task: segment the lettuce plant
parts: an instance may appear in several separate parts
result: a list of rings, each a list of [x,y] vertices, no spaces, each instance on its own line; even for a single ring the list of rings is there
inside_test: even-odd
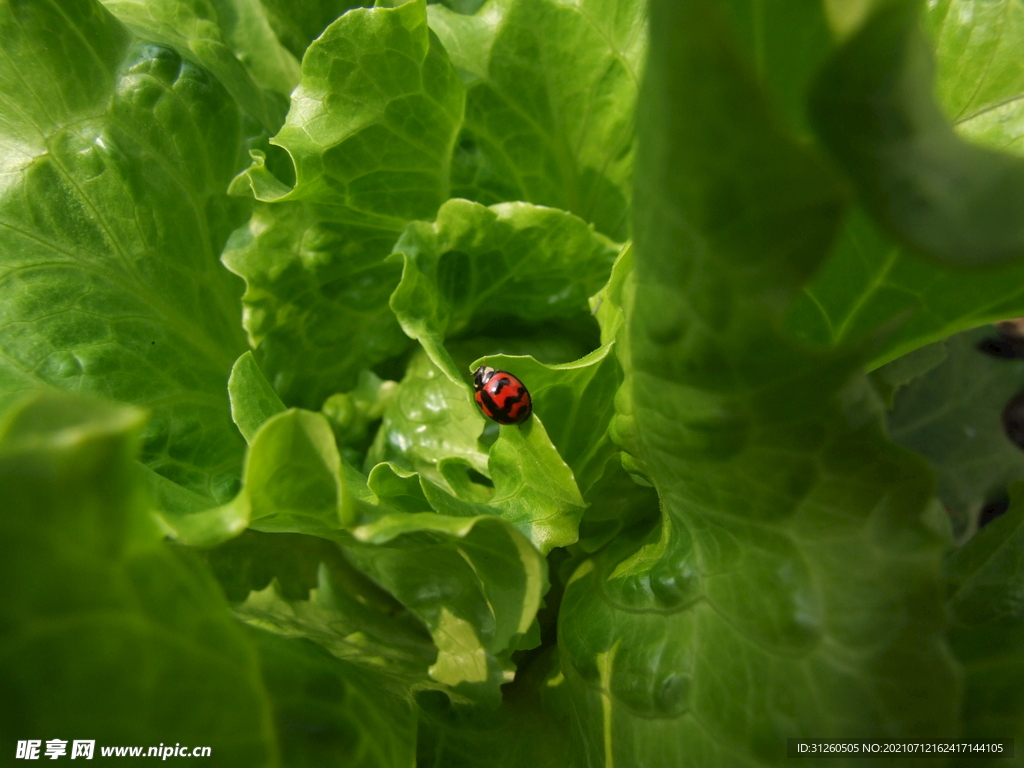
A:
[[[1024,315],[1024,10],[1014,0],[799,0],[448,0],[444,3],[245,0],[0,0],[0,491],[3,750],[24,739],[95,739],[98,745],[209,745],[219,766],[768,766],[786,763],[786,739],[1024,738],[1024,459],[1002,429],[1024,384],[1024,364],[977,351],[1013,346],[985,324]],[[531,389],[535,414],[523,427],[489,424],[473,404],[469,373],[481,363],[513,372]],[[979,531],[980,512],[1007,509]]]

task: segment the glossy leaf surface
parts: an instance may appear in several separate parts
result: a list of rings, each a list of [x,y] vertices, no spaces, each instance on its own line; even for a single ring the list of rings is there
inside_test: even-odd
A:
[[[0,5],[0,46],[6,54],[0,64],[0,166],[3,170],[0,186],[0,301],[4,305],[0,391],[7,394],[44,386],[96,393],[153,409],[143,437],[142,460],[166,478],[215,501],[227,500],[236,488],[243,443],[230,423],[224,381],[234,359],[245,349],[237,321],[238,285],[220,267],[216,258],[239,213],[224,192],[240,158],[244,136],[238,107],[215,78],[171,49],[136,39],[100,5],[77,1],[62,11],[55,4]]]
[[[598,230],[618,240],[625,239],[633,154],[633,116],[645,48],[643,3],[633,0],[585,0],[575,4],[552,0],[495,0],[473,16],[460,15],[440,6],[431,6],[429,20],[466,84],[466,117],[452,164],[452,194],[486,204],[520,200],[567,210],[594,224]]]
[[[473,331],[474,325],[551,320],[579,313],[606,278],[618,249],[606,238],[597,234],[580,219],[562,211],[517,203],[487,207],[454,199],[442,207],[434,224],[414,223],[399,237],[392,259],[402,258],[403,277],[391,299],[391,306],[407,334],[419,340],[433,361],[454,381],[463,380],[441,344],[446,337]]]

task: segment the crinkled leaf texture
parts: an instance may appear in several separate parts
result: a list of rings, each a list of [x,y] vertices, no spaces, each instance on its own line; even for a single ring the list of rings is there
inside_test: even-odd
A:
[[[398,234],[371,230],[356,232],[349,227],[318,219],[307,203],[258,203],[248,224],[233,233],[221,257],[225,266],[245,280],[242,321],[261,364],[277,393],[289,404],[318,409],[329,395],[354,388],[360,371],[404,351],[409,343],[387,305],[400,277],[400,265],[382,262]]]
[[[460,15],[436,4],[429,9],[430,24],[447,49],[466,86],[466,116],[452,164],[452,194],[488,204],[518,200],[565,209],[596,225],[598,230],[618,240],[626,238],[632,164],[634,110],[646,46],[644,3],[640,0],[586,0],[571,3],[554,0],[492,0],[473,16]]]
[[[471,400],[469,388],[458,379],[454,380],[443,372],[424,351],[418,351],[409,361],[397,395],[384,411],[382,423],[367,457],[364,469],[368,472],[376,464],[387,461],[416,472],[446,490],[453,490],[445,469],[456,464],[487,474],[488,455],[486,447],[478,442],[484,427],[484,419]]]
[[[507,491],[505,502],[491,506],[462,502],[415,473],[387,463],[378,464],[367,478],[343,462],[329,422],[323,414],[294,409],[274,412],[255,430],[247,456],[242,491],[229,505],[200,515],[227,515],[257,531],[314,535],[339,543],[353,564],[382,586],[427,627],[437,656],[419,670],[419,680],[406,662],[403,674],[421,688],[440,684],[462,700],[474,700],[497,706],[500,685],[511,679],[513,667],[507,656],[531,627],[547,586],[546,565],[537,549],[517,528],[533,533],[530,518],[546,512],[531,505],[530,484],[521,482]],[[317,641],[342,658],[371,655],[347,649],[374,643],[361,626],[367,621],[323,571],[319,576],[316,594],[292,606],[270,584],[262,597],[252,594],[242,612],[257,625]],[[245,355],[236,367],[232,395],[233,412],[249,419],[272,410],[265,407],[269,386]],[[562,532],[555,543],[538,534],[537,546],[574,540],[581,503],[577,496],[563,514],[551,516],[564,522],[556,529],[546,525],[540,530]],[[569,470],[563,465],[571,491],[576,491]],[[429,653],[419,640],[418,659]],[[542,445],[549,445],[538,423]]]
[[[953,550],[927,462],[887,439],[886,428],[938,468],[938,497],[972,507],[1018,471],[1010,450],[988,476],[966,479],[949,434],[994,414],[1020,363],[971,364],[969,342],[918,349],[958,331],[1023,312],[1017,189],[1019,135],[1019,2],[937,0],[923,16],[938,45],[934,82],[915,3],[655,1],[650,60],[641,0],[390,0],[348,12],[351,0],[75,0],[61,3],[0,1],[0,392],[6,398],[42,386],[105,394],[131,406],[41,394],[14,406],[0,426],[1,529],[5,532],[2,668],[9,740],[82,728],[114,743],[207,741],[226,765],[781,766],[787,737],[1021,737],[1019,486],[1008,513]],[[536,414],[521,427],[489,424],[474,405],[466,374],[480,363],[512,371],[532,390]]]
[[[4,307],[0,351],[0,391],[5,395],[45,385],[100,394],[150,408],[153,414],[143,433],[142,460],[159,474],[210,500],[223,501],[235,493],[243,444],[230,420],[224,382],[233,361],[246,347],[237,322],[239,286],[216,261],[228,233],[238,222],[238,206],[225,195],[225,187],[236,170],[245,138],[238,107],[214,77],[173,50],[138,39],[97,3],[82,1],[70,3],[2,4],[0,13],[0,203],[0,301]]]
[[[285,98],[299,80],[299,65],[293,56],[283,48],[270,29],[259,0],[102,0],[105,7],[142,37],[171,47],[213,73],[226,88],[237,103],[267,131],[273,132],[281,125],[286,109]]]
[[[479,442],[484,422],[465,384],[454,382],[422,352],[412,358],[398,395],[387,409],[375,443],[367,457],[371,483],[384,481],[384,472],[393,477],[397,471],[422,499],[419,507],[408,511],[432,510],[465,518],[483,514],[496,514],[516,526],[545,555],[554,547],[566,546],[577,541],[579,520],[584,506],[572,469],[559,454],[539,417],[533,417],[522,426],[503,426],[489,450]],[[444,347],[434,347],[453,365]],[[419,473],[419,484],[413,474]]]
[[[413,0],[395,8],[353,9],[329,26],[304,54],[301,79],[284,126],[271,143],[286,150],[293,161],[296,181],[292,189],[274,176],[257,155],[253,166],[235,181],[236,188],[248,187],[257,200],[308,200],[327,218],[339,222],[399,231],[407,220],[432,216],[448,195],[447,164],[463,109],[464,91],[443,47],[427,26],[424,0]]]
[[[384,673],[382,679],[397,690],[414,690],[432,686],[427,671],[436,659],[437,652],[424,626],[410,614],[402,613],[380,595],[383,591],[350,565],[339,568],[340,549],[331,558],[318,563],[316,585],[304,595],[288,595],[277,577],[261,590],[254,590],[235,609],[236,615],[249,624],[282,636],[310,639],[338,658],[368,669]],[[276,561],[271,568],[281,567]]]
[[[628,346],[613,432],[629,455],[628,468],[657,487],[663,511],[654,527],[633,529],[576,569],[565,591],[559,621],[559,644],[574,703],[580,746],[595,764],[774,765],[785,761],[785,738],[800,735],[857,737],[952,732],[957,718],[957,676],[941,634],[944,618],[938,568],[946,540],[924,463],[886,441],[878,402],[861,372],[866,351],[853,345],[822,353],[809,352],[782,332],[782,314],[799,287],[827,252],[842,216],[841,188],[826,166],[779,123],[732,38],[733,27],[721,3],[676,3],[652,2],[651,55],[641,108],[635,215],[634,274],[623,292]]]
[[[610,269],[618,248],[582,220],[563,211],[520,203],[500,204],[489,208],[464,200],[452,200],[442,206],[434,223],[412,223],[397,241],[392,259],[403,261],[403,277],[389,303],[407,335],[420,341],[435,364],[456,383],[464,379],[443,347],[443,339],[472,331],[475,325],[517,321],[536,322],[572,316],[586,307],[587,298],[600,288]]]
[[[402,352],[408,346],[387,306],[400,274],[398,265],[381,263],[409,220],[432,218],[449,195],[449,170],[455,137],[463,115],[464,89],[442,46],[428,28],[424,0],[415,0],[395,8],[354,9],[334,21],[304,53],[301,78],[284,125],[270,143],[287,154],[296,183],[289,185],[273,174],[263,151],[253,151],[253,165],[233,182],[232,191],[268,203],[258,205],[248,226],[236,232],[223,257],[226,266],[246,280],[244,324],[269,379],[286,403],[318,409],[329,394],[354,388],[358,372]]]

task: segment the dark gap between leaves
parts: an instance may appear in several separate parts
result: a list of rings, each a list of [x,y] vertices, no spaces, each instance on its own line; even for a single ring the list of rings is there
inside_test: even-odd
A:
[[[982,340],[977,345],[978,350],[992,357],[1003,359],[1009,359],[1024,358],[1024,339],[1017,337],[1011,337],[1004,334]]]
[[[978,521],[978,529],[982,528],[1007,512],[1010,503],[1010,499],[1006,494],[994,500],[989,502],[983,506],[979,514]]]
[[[1024,392],[1021,392],[1011,399],[1004,409],[1002,415],[1002,423],[1007,438],[1018,447],[1024,449]]]

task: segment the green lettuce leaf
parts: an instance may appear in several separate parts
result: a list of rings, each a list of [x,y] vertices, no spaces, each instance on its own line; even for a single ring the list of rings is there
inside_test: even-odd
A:
[[[787,737],[1023,739],[1021,456],[1000,427],[1001,407],[1024,383],[1020,360],[982,358],[973,327],[1024,314],[1020,214],[1023,13],[1017,0],[650,1],[622,0],[83,0],[0,3],[0,534],[4,534],[0,728],[9,742],[87,731],[107,743],[210,743],[218,764],[256,766],[772,766],[784,764]],[[521,426],[500,426],[480,414],[466,375],[481,363],[512,371],[531,391],[535,415]],[[992,511],[1009,483],[1009,511],[977,531],[978,507]]]
[[[141,410],[63,395],[36,395],[9,411],[0,430],[0,491],[5,499],[0,531],[8,549],[0,568],[7,590],[0,606],[5,633],[0,661],[5,693],[1,730],[7,744],[37,734],[44,738],[88,737],[103,745],[180,743],[209,745],[219,763],[232,766],[277,766],[277,742],[256,654],[231,616],[218,586],[200,562],[178,548],[167,546],[146,513],[148,505],[134,460],[144,419]]]
[[[399,265],[382,262],[397,234],[367,231],[367,238],[353,236],[352,229],[318,220],[306,203],[280,203],[269,205],[258,203],[248,224],[233,233],[221,257],[225,266],[246,281],[242,321],[259,362],[278,394],[289,404],[318,409],[329,395],[354,388],[360,371],[403,352],[410,344],[387,305],[402,273]]]
[[[837,244],[803,296],[791,306],[788,321],[792,333],[813,344],[831,346],[864,340],[882,332],[867,368],[874,369],[924,345],[983,324],[1024,315],[1024,264],[1016,261],[979,269],[943,269],[930,259],[900,247],[883,235],[863,211],[855,207],[848,216]]]
[[[420,689],[443,687],[428,677],[428,668],[436,659],[436,650],[424,625],[392,596],[352,565],[337,543],[309,535],[249,532],[205,552],[205,559],[233,605],[235,616],[248,624],[281,636],[311,639],[338,658],[375,673],[381,688],[407,696]]]
[[[514,679],[514,666],[507,657],[519,638],[529,632],[547,585],[545,562],[531,543],[508,523],[496,516],[454,517],[428,512],[415,514],[392,513],[354,529],[352,534],[364,546],[346,547],[346,552],[356,565],[395,596],[426,624],[437,648],[437,659],[429,669],[430,677],[462,695],[494,709],[500,702],[500,686]]]
[[[610,457],[618,452],[608,433],[614,410],[613,398],[621,380],[611,343],[574,362],[556,365],[545,365],[530,357],[516,357],[505,355],[490,355],[474,362],[472,368],[483,365],[511,372],[529,386],[535,416],[540,418],[562,462],[568,465],[581,492],[586,493],[601,476]],[[491,449],[491,463],[498,461],[495,451],[503,444],[500,439]],[[511,430],[502,429],[501,438],[516,434]]]
[[[521,426],[502,426],[498,440],[491,446],[488,467],[493,483],[493,491],[472,482],[458,460],[445,460],[438,466],[454,493],[450,494],[427,481],[422,482],[424,495],[432,507],[439,512],[460,516],[496,514],[520,530],[541,553],[546,555],[552,548],[567,546],[577,541],[579,521],[585,505],[570,469],[555,450],[539,418],[535,416]]]
[[[63,9],[51,4],[34,4],[0,12],[0,46],[7,54],[0,63],[0,146],[3,182],[0,186],[0,300],[4,307],[5,331],[0,342],[0,391],[6,395],[46,385],[99,394],[151,408],[153,414],[143,433],[142,460],[159,474],[207,498],[223,502],[235,492],[244,444],[230,421],[224,383],[233,362],[246,346],[237,322],[239,285],[218,265],[217,256],[240,211],[223,193],[239,162],[245,137],[236,104],[212,76],[167,48],[134,39],[116,19],[94,2],[81,2]]]
[[[269,532],[278,531],[303,533],[331,538],[341,529],[355,520],[356,513],[342,477],[342,461],[329,422],[322,414],[294,409],[275,414],[262,425],[254,438],[247,456],[242,490],[231,505],[237,508],[249,510],[249,528]]]
[[[1010,618],[1020,619],[1024,612],[1024,506],[1020,502],[1024,484],[1017,482],[1010,486],[1010,507],[1006,513],[987,525],[962,547],[952,552],[947,559],[947,577],[951,586],[950,607],[954,614],[956,623],[962,626],[980,626],[999,619]]]
[[[234,605],[245,601],[251,592],[264,590],[274,579],[278,580],[282,593],[289,599],[305,599],[318,582],[319,563],[326,562],[333,563],[341,554],[336,544],[317,537],[294,534],[270,534],[247,530],[219,546],[195,551],[206,563],[222,587],[227,598]]]
[[[374,465],[387,461],[416,472],[446,490],[452,490],[438,465],[443,459],[457,459],[476,472],[487,475],[488,449],[478,441],[486,423],[473,401],[469,388],[459,380],[445,374],[424,351],[418,351],[409,361],[397,394],[384,410],[383,419],[363,468],[368,472]],[[440,346],[441,354],[448,355]]]
[[[443,206],[435,223],[412,223],[394,247],[404,263],[402,280],[391,299],[391,306],[407,334],[419,340],[427,354],[412,359],[400,394],[387,413],[366,465],[391,459],[419,473],[433,485],[423,487],[432,506],[439,511],[464,515],[498,513],[524,531],[542,552],[574,542],[584,502],[565,457],[593,483],[613,449],[606,436],[612,406],[605,399],[603,419],[571,406],[574,396],[610,396],[617,380],[607,347],[578,362],[549,368],[531,359],[482,358],[470,365],[493,364],[526,376],[538,414],[520,428],[504,427],[488,454],[480,439],[485,424],[473,402],[464,377],[443,343],[446,337],[512,318],[535,322],[583,314],[586,299],[606,278],[617,249],[572,214],[520,203],[486,207],[466,201],[453,200]],[[494,491],[469,480],[461,466],[492,478]],[[540,414],[550,414],[560,440],[552,445]]]
[[[269,25],[258,0],[102,0],[105,7],[141,37],[172,47],[180,54],[191,59],[215,75],[239,105],[268,131],[273,133],[281,126],[286,110],[286,102],[279,95],[287,96],[299,81],[299,65],[295,58],[281,46]],[[276,91],[268,94],[264,89]]]
[[[260,0],[270,24],[281,42],[299,61],[310,43],[320,36],[326,27],[351,8],[374,5],[368,0],[311,0],[301,3],[295,3],[288,0]]]
[[[661,515],[658,492],[646,482],[638,482],[637,477],[626,471],[621,453],[609,458],[600,477],[584,496],[587,505],[579,529],[579,545],[583,552],[592,553],[600,549],[617,537],[623,531],[638,526],[648,529]]]
[[[244,601],[235,607],[235,615],[250,625],[284,637],[305,638],[315,642],[337,658],[377,673],[383,688],[404,693],[438,685],[429,679],[427,671],[436,658],[436,650],[424,626],[389,595],[345,561],[339,550],[331,557],[314,560],[317,580],[306,596],[288,596],[284,586],[276,577],[264,588],[252,591]],[[274,539],[288,534],[272,534]]]
[[[380,263],[408,222],[418,218],[431,219],[449,195],[449,169],[455,136],[462,119],[464,90],[442,46],[428,29],[424,0],[417,0],[395,8],[353,9],[334,22],[305,52],[301,80],[284,126],[270,143],[288,153],[294,187],[274,175],[267,163],[277,156],[253,151],[253,165],[233,182],[232,191],[275,203],[257,208],[248,226],[236,232],[224,255],[224,264],[247,281],[244,324],[263,368],[284,402],[318,409],[329,395],[354,388],[358,372],[402,352],[408,346],[386,304],[399,279],[399,266]]]
[[[787,302],[827,252],[842,210],[838,186],[815,157],[779,124],[733,41],[719,3],[682,4],[665,1],[652,3],[652,53],[640,116],[633,287],[625,296],[629,351],[626,383],[617,398],[616,432],[635,467],[657,488],[663,510],[657,526],[633,529],[576,569],[562,599],[558,640],[579,726],[580,744],[599,765],[681,764],[698,754],[701,765],[782,764],[788,737],[952,732],[957,714],[957,678],[941,635],[944,619],[938,576],[944,537],[924,463],[885,440],[877,396],[858,372],[866,350],[856,347],[816,355],[780,332]]]
[[[495,322],[509,316],[533,322],[573,316],[585,309],[587,298],[598,290],[610,271],[618,248],[580,219],[562,211],[519,203],[500,204],[489,208],[463,200],[452,200],[441,207],[434,224],[417,222],[410,225],[396,243],[394,259],[402,259],[403,276],[389,304],[408,335],[420,341],[431,358],[455,383],[465,380],[443,347],[444,338],[472,331],[478,324]]]
[[[571,469],[562,458],[537,415],[521,426],[503,426],[489,449],[479,440],[485,424],[466,384],[454,382],[422,352],[412,358],[398,394],[385,411],[381,427],[367,458],[371,480],[383,481],[383,462],[393,462],[406,475],[399,480],[393,467],[386,470],[393,483],[398,482],[413,486],[411,491],[402,490],[399,495],[413,494],[422,508],[431,508],[442,514],[464,517],[493,514],[513,523],[545,555],[552,547],[569,545],[577,540],[579,520],[585,505]],[[581,390],[590,378],[586,373],[572,377]],[[443,346],[437,345],[438,352],[451,360]]]
[[[657,492],[640,474],[631,474],[630,470],[639,470],[631,456],[624,453],[608,455],[615,440],[622,440],[622,435],[616,436],[616,427],[622,428],[625,422],[614,420],[615,402],[613,398],[611,418],[594,447],[597,453],[607,455],[603,468],[598,466],[599,477],[595,478],[593,473],[583,472],[584,498],[588,505],[580,527],[580,546],[583,551],[591,553],[609,543],[623,530],[638,526],[650,526],[660,515],[660,504]],[[612,384],[611,377],[618,382],[618,391],[625,392],[630,386],[631,366],[628,335],[625,330],[624,294],[628,295],[634,290],[633,271],[633,249],[631,243],[623,247],[615,262],[607,284],[590,301],[592,313],[599,323],[602,345],[614,349],[616,365],[611,367],[611,359],[601,362],[601,376],[595,376],[595,382],[600,382],[598,391]],[[600,400],[596,397],[585,402],[596,403]],[[596,421],[603,423],[603,413]]]
[[[932,57],[919,26],[920,3],[915,0],[900,0],[881,5],[855,34],[848,38],[822,70],[810,102],[812,115],[818,133],[855,185],[861,202],[886,229],[908,247],[945,262],[968,265],[1017,260],[1024,254],[1024,229],[1017,214],[1017,201],[1024,193],[1024,159],[980,147],[957,137],[931,94]]]
[[[428,672],[432,680],[452,688],[462,697],[497,705],[500,685],[511,679],[514,667],[506,658],[514,645],[530,628],[547,587],[545,562],[538,551],[511,523],[528,526],[530,519],[506,521],[493,509],[471,511],[472,517],[441,514],[431,511],[413,473],[386,464],[378,465],[368,480],[343,463],[328,419],[321,414],[293,409],[271,415],[256,431],[247,456],[242,490],[232,502],[205,515],[230,513],[256,531],[314,535],[342,544],[349,560],[389,592],[426,625],[439,652]],[[336,590],[321,576],[317,596],[311,597],[305,614],[293,620],[294,606],[276,607],[281,596],[273,585],[266,587],[256,606],[260,611],[282,614],[294,627],[289,633],[302,635],[333,648],[317,625],[334,623],[348,608],[335,597]],[[561,537],[575,539],[580,499],[575,518],[553,513],[536,538],[542,543],[551,538],[550,530],[565,530]],[[529,504],[531,486],[522,482],[507,495],[504,506],[527,515],[540,513]],[[550,455],[541,464],[550,475]],[[539,424],[536,428],[543,441],[550,446]],[[205,540],[194,542],[207,545],[218,542]]]
[[[305,766],[348,768],[355,765],[368,768],[408,768],[415,760],[417,726],[415,709],[408,697],[386,690],[378,676],[334,658],[311,642],[300,639],[287,639],[254,630],[248,634],[258,649],[265,683],[273,699],[275,723],[280,734],[281,763],[290,767]]]
[[[951,646],[963,666],[965,689],[963,712],[965,737],[972,739],[1014,739],[1016,745],[1024,735],[1024,719],[1020,714],[1024,705],[1024,662],[1019,650],[1024,640],[1024,620],[1005,618],[1000,621],[982,626],[957,630],[951,634]],[[1019,751],[1015,749],[1014,759],[962,760],[955,765],[1021,765]]]
[[[819,344],[837,344],[862,338],[883,327],[888,332],[869,365],[872,369],[920,346],[988,322],[1024,315],[1024,266],[1019,259],[984,269],[941,269],[934,261],[892,241],[857,208],[846,222],[844,234],[803,298],[792,307],[791,327],[804,338]],[[977,3],[967,0],[928,2],[927,20],[936,40],[934,92],[958,134],[994,149],[1013,149],[1020,78],[1016,41],[1020,35],[1019,8],[1013,3]],[[945,155],[935,148],[931,166],[936,174],[950,151],[968,166],[958,184],[966,184],[968,176],[995,189],[998,176],[978,178],[982,168],[969,159],[979,153],[994,170],[1017,161],[968,146],[955,137],[936,107],[925,95],[933,92],[928,56],[914,30],[915,19],[905,18],[910,49],[901,48],[907,67],[903,96],[889,93],[886,109],[916,110],[915,129],[941,138]],[[1016,219],[1012,215],[999,218],[998,207],[980,204],[985,210],[980,218],[965,220],[962,214],[942,213],[943,227],[959,227],[964,234],[944,239],[943,247],[967,239],[970,250],[989,241]],[[853,99],[851,90],[831,81],[824,89]],[[847,69],[855,77],[868,77],[860,58]],[[901,164],[909,160],[912,153],[890,143]],[[950,194],[948,205],[966,205],[966,198]],[[928,237],[944,237],[936,227]],[[880,44],[875,52],[897,48]],[[843,133],[856,123],[843,122]],[[888,15],[903,13],[895,6]]]
[[[473,16],[462,15],[437,4],[429,7],[430,23],[466,84],[466,115],[452,167],[452,194],[487,204],[520,200],[567,210],[594,224],[599,231],[619,240],[625,239],[632,167],[634,111],[646,45],[644,3],[637,0],[584,0],[576,4],[549,0],[493,0]]]
[[[936,53],[935,92],[941,106],[960,136],[990,148],[1022,154],[1021,133],[1024,128],[1021,93],[1024,89],[1024,74],[1018,65],[1020,48],[1024,40],[1024,9],[1011,0],[981,3],[970,0],[939,0],[927,4],[926,22],[934,40]]]
[[[406,512],[436,511],[463,517],[495,513],[521,529],[543,552],[575,541],[579,515],[584,505],[569,468],[561,459],[538,419],[520,429],[505,430],[487,455],[471,433],[479,431],[481,419],[464,388],[442,377],[425,355],[420,357],[423,387],[412,377],[404,382],[395,401],[395,413],[380,431],[410,449],[397,455],[400,465],[385,461],[375,464],[365,481],[350,466],[343,469],[336,443],[328,435],[329,423],[325,415],[284,408],[247,352],[238,359],[229,382],[232,412],[251,445],[246,464],[246,483],[236,500],[205,515],[219,520],[233,512],[237,520],[251,521],[256,530],[299,531],[332,538],[367,515],[366,506],[353,506],[348,494],[372,505],[379,499]],[[417,413],[397,427],[392,422],[409,415],[402,412],[404,394],[412,403],[433,402],[432,418],[417,425]],[[468,455],[481,460],[481,469],[494,475],[493,484],[481,475],[486,484],[475,483],[467,471],[474,471]],[[476,446],[480,453],[461,452],[459,438]],[[468,423],[476,429],[452,431],[452,424]],[[343,488],[347,480],[356,484],[356,490]],[[434,395],[423,388],[438,384]],[[191,544],[211,543],[187,538]]]
[[[296,181],[291,189],[274,176],[259,159],[233,184],[238,191],[247,188],[260,201],[309,200],[320,216],[331,221],[399,233],[408,220],[431,217],[448,196],[448,167],[464,104],[464,90],[442,46],[428,29],[424,0],[414,0],[396,8],[352,9],[337,20],[307,49],[302,61],[302,76],[284,126],[270,143],[287,151],[294,164]]]
[[[251,444],[260,426],[271,417],[287,409],[260,370],[251,352],[246,352],[238,358],[232,368],[228,381],[228,391],[233,420],[247,442]]]
[[[440,504],[437,512],[397,512],[392,500],[396,495],[398,503],[416,498],[413,474],[379,464],[371,474],[369,485],[360,486],[360,476],[352,470],[344,475],[348,488],[360,508],[362,520],[342,542],[347,556],[353,563],[391,593],[426,625],[437,648],[437,659],[428,671],[431,679],[452,689],[458,698],[474,700],[493,708],[500,702],[499,686],[512,680],[515,666],[507,657],[531,631],[542,596],[548,588],[546,562],[529,540],[490,508],[476,516],[453,516]],[[422,490],[431,485],[421,479]]]
[[[564,678],[557,670],[557,653],[547,652],[533,662],[525,674],[507,687],[501,707],[493,712],[458,706],[433,693],[417,696],[420,713],[418,750],[419,765],[456,766],[467,768],[554,768],[576,764],[572,742],[564,736],[571,725],[567,703],[562,695]]]
[[[731,0],[723,5],[723,14],[731,24],[735,41],[743,48],[763,89],[771,96],[778,116],[784,118],[788,129],[810,139],[812,132],[808,120],[806,98],[809,87],[825,58],[835,48],[834,20],[828,17],[836,7],[869,7],[871,0],[865,3],[830,2],[812,3],[753,3],[748,0]]]
[[[947,341],[948,355],[945,360],[923,375],[914,379],[896,393],[892,410],[888,417],[889,434],[894,441],[927,458],[937,476],[937,494],[963,529],[967,521],[975,521],[983,505],[1002,495],[1009,483],[1024,479],[1024,452],[1008,439],[1002,421],[1002,413],[1011,399],[1024,389],[1024,361],[995,359],[977,349],[978,343],[994,335],[994,329],[987,327],[955,336]]]

